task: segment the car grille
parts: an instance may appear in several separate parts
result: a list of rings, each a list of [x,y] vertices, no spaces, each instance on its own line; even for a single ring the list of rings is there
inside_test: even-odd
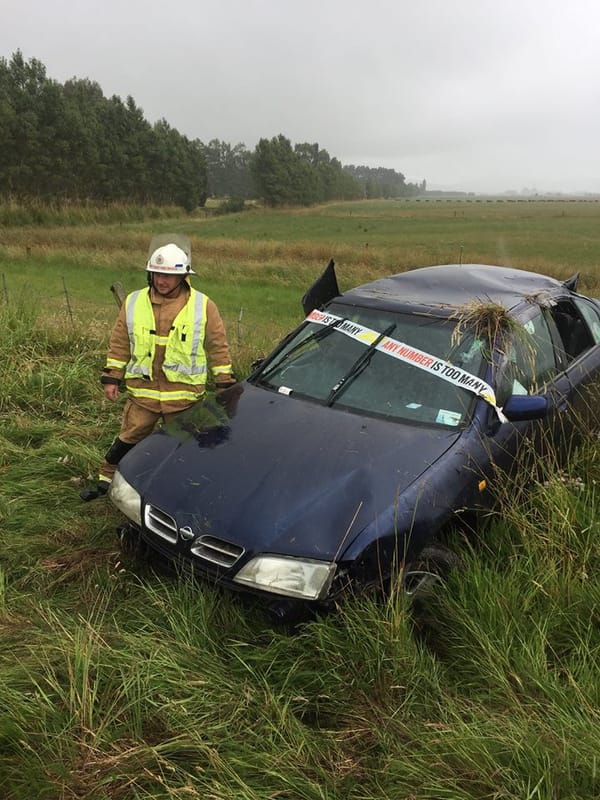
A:
[[[163,539],[173,544],[177,542],[178,533],[177,532],[177,524],[173,518],[155,506],[151,505],[146,505],[144,515],[144,522],[147,528]]]
[[[224,568],[231,568],[244,553],[244,548],[240,546],[216,537],[208,535],[202,535],[196,539],[194,543],[190,549],[191,553],[197,557],[210,562]]]
[[[205,534],[197,537],[190,548],[191,554],[199,559],[222,568],[229,569],[239,560],[244,553],[244,548],[220,538]],[[174,545],[177,543],[179,534],[177,524],[174,518],[157,507],[149,504],[145,507],[144,522],[147,529],[169,543]]]

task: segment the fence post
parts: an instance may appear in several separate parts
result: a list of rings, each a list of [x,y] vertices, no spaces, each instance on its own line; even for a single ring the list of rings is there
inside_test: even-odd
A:
[[[73,316],[71,307],[70,300],[66,284],[64,277],[62,277],[63,287],[66,300],[67,307],[70,318],[72,324],[74,324]]]
[[[119,282],[114,282],[110,287],[112,293],[119,308],[122,306],[125,300],[126,294],[121,283]]]
[[[238,347],[239,347],[241,343],[242,333],[242,323],[243,311],[243,307],[241,307],[240,310],[237,325],[237,341]]]

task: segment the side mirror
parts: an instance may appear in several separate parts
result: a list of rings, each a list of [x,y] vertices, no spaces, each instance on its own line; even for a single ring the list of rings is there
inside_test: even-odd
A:
[[[511,395],[508,399],[502,410],[507,419],[512,422],[525,421],[538,419],[542,419],[548,414],[548,402],[546,397],[537,395]]]

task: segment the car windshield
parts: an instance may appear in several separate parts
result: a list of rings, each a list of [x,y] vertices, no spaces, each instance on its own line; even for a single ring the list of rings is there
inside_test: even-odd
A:
[[[450,377],[459,371],[463,375],[479,377],[485,368],[481,343],[468,328],[458,331],[456,320],[424,314],[405,314],[333,303],[325,313],[316,312],[276,354],[265,362],[252,381],[283,394],[298,396],[327,405],[357,412],[396,420],[456,427],[464,423],[469,417],[476,395],[468,389],[451,382]],[[447,369],[449,364],[458,369]]]

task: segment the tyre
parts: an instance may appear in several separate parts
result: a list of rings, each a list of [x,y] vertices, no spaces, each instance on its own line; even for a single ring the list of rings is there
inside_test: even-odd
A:
[[[404,592],[410,597],[418,598],[431,593],[445,584],[446,579],[451,571],[459,566],[460,560],[454,552],[444,545],[438,543],[434,543],[426,546],[415,558],[405,563],[402,573],[402,584]]]

